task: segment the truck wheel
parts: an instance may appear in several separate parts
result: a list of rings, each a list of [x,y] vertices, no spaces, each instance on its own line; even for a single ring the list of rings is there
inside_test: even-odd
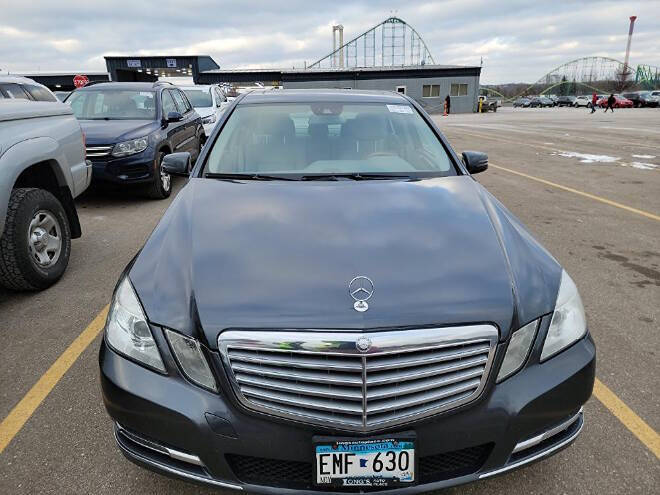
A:
[[[163,170],[162,163],[165,153],[160,151],[154,161],[154,175],[152,184],[149,187],[147,193],[150,198],[157,199],[165,199],[171,195],[172,179],[171,175]]]
[[[4,229],[0,241],[0,285],[13,290],[42,290],[54,284],[63,274],[68,264],[71,248],[71,231],[65,211],[60,202],[49,191],[33,188],[17,188],[11,192]]]

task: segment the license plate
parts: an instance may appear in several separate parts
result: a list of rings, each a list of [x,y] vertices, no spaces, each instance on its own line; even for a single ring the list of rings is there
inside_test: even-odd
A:
[[[404,437],[373,439],[341,439],[323,438],[315,439],[315,475],[316,485],[328,487],[373,487],[384,488],[398,486],[409,486],[415,483],[416,479],[415,439],[412,435]]]

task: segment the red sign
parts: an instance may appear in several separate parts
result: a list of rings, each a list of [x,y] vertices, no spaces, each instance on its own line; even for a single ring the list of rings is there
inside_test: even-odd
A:
[[[89,78],[85,75],[76,75],[73,79],[74,86],[77,88],[81,88],[85,86],[85,85],[89,83]]]

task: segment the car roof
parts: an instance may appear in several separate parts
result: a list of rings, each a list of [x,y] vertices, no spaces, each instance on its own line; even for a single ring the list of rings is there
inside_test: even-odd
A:
[[[40,86],[44,86],[31,79],[23,76],[9,75],[0,75],[0,82],[7,83],[31,84],[39,85]]]
[[[107,82],[91,84],[78,89],[75,91],[82,91],[102,89],[138,90],[139,91],[153,90],[162,87],[175,87],[169,83],[156,81],[157,82]]]
[[[382,103],[401,104],[409,102],[399,93],[388,91],[350,90],[332,89],[293,89],[271,90],[266,89],[262,90],[253,90],[246,94],[239,104],[270,103],[287,103],[327,101],[347,103]]]
[[[218,86],[216,85],[176,85],[177,88],[185,90],[203,90],[212,88]]]

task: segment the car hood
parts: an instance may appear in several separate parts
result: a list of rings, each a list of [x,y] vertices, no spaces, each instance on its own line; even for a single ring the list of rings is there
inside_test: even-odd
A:
[[[505,208],[469,176],[410,181],[263,182],[193,179],[182,189],[135,260],[129,274],[150,322],[192,335],[216,349],[218,333],[227,328],[370,329],[450,325],[491,321],[498,326],[502,340],[523,324],[553,310],[562,269]],[[350,280],[359,275],[371,278],[375,289],[367,312],[355,312],[348,288]]]
[[[110,144],[127,140],[139,138],[149,134],[161,126],[159,123],[154,121],[134,120],[80,120],[80,124],[83,131],[85,133],[87,145],[94,144]]]

